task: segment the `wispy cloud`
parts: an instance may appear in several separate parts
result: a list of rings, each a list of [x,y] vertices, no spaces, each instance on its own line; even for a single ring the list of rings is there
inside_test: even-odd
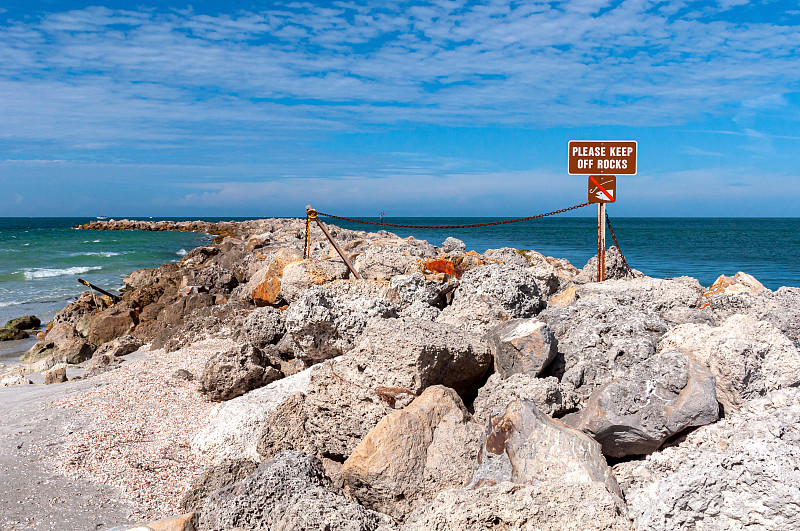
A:
[[[6,138],[54,139],[91,144],[102,139],[123,143],[138,139],[169,142],[219,129],[218,124],[259,137],[289,131],[355,130],[374,124],[432,123],[454,125],[659,125],[680,123],[708,113],[726,113],[733,108],[776,103],[800,81],[794,52],[800,44],[800,29],[792,25],[735,23],[720,17],[704,19],[675,18],[658,2],[589,0],[532,4],[444,2],[359,5],[342,2],[325,7],[302,3],[287,3],[263,12],[210,16],[190,12],[126,11],[95,7],[12,22],[0,28],[0,107]],[[727,0],[719,5],[726,11],[742,2]]]

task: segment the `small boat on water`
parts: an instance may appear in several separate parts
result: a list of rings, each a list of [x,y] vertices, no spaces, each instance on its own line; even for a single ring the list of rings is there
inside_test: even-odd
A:
[[[106,216],[97,216],[96,219],[99,220],[106,220],[109,218]]]

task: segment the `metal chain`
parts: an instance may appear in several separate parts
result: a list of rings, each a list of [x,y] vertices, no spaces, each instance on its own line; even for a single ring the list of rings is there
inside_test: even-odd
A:
[[[621,258],[624,266],[626,270],[626,274],[633,276],[633,273],[626,260],[622,252],[610,221],[610,219],[606,213],[606,221],[613,239],[614,243],[617,248]]]
[[[351,222],[388,227],[416,229],[453,229],[483,227],[507,224],[542,218],[562,213],[584,207],[591,203],[584,203],[542,214],[509,220],[483,223],[458,225],[441,225],[437,226],[431,225],[413,225],[395,224],[363,220],[338,216],[324,213],[317,211],[318,215]]]
[[[304,259],[309,258],[309,251],[310,229],[309,224],[311,219],[307,216],[306,221],[305,239],[304,248]]]

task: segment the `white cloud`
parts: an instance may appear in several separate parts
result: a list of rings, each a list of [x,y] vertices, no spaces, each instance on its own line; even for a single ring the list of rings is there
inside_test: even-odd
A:
[[[281,130],[336,127],[352,129],[371,123],[423,122],[440,124],[655,125],[679,123],[710,113],[726,113],[729,106],[759,101],[767,93],[779,96],[800,82],[794,51],[800,44],[800,31],[794,26],[674,19],[653,9],[654,3],[628,0],[616,5],[604,0],[511,6],[503,2],[467,6],[461,2],[438,2],[427,5],[360,7],[358,13],[344,2],[330,9],[295,2],[263,13],[210,16],[187,13],[116,11],[99,7],[48,15],[40,20],[0,28],[0,75],[5,103],[0,103],[3,122],[17,125],[5,134],[33,137],[67,134],[65,127],[126,138],[159,138],[166,122],[189,127],[203,117],[208,121],[228,120],[280,124]],[[112,123],[121,115],[124,121],[127,130]],[[313,104],[287,105],[299,99]]]

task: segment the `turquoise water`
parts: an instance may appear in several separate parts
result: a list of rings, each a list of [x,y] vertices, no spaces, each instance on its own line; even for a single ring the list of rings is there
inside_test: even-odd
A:
[[[33,313],[45,321],[85,289],[76,282],[79,277],[105,288],[118,289],[123,278],[132,270],[177,260],[190,249],[209,242],[209,236],[189,233],[122,231],[87,231],[71,229],[75,224],[87,222],[91,218],[0,218],[0,325],[10,318]],[[704,285],[709,285],[721,274],[732,274],[741,270],[752,274],[772,290],[784,285],[800,285],[800,219],[636,218],[612,219],[623,251],[632,267],[655,277],[694,276]],[[564,257],[580,268],[596,251],[596,218],[562,216],[506,225],[473,229],[434,230],[428,229],[388,229],[402,236],[412,235],[438,245],[449,235],[464,239],[468,248],[478,251],[505,246],[533,249],[550,256]],[[490,221],[482,218],[388,218],[384,221],[405,224],[459,224]],[[376,231],[379,227],[336,221],[341,227]],[[214,222],[220,218],[203,218]]]

